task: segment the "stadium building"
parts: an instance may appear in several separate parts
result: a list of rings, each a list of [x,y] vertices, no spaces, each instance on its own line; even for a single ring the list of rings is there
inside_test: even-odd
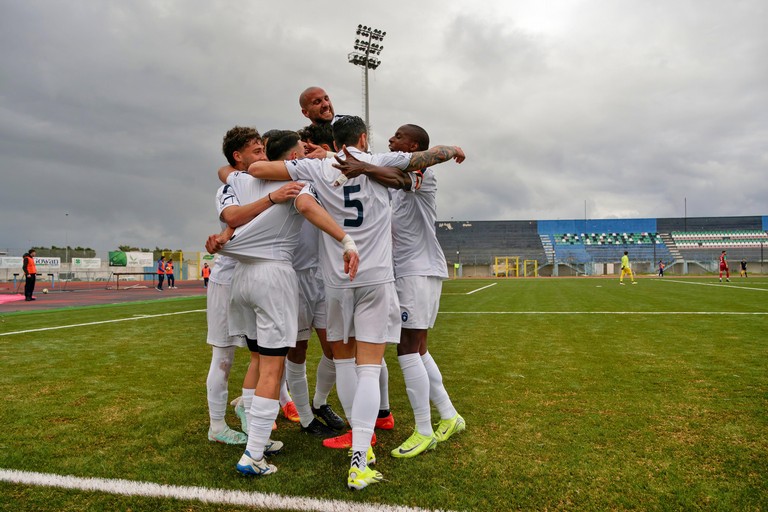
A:
[[[731,217],[657,218],[635,219],[594,219],[503,221],[438,221],[436,227],[438,238],[445,253],[450,275],[458,277],[487,277],[492,275],[514,277],[538,275],[558,276],[618,274],[620,257],[627,250],[635,272],[655,273],[659,261],[663,261],[668,273],[679,275],[717,272],[720,252],[726,249],[732,271],[738,272],[739,261],[745,259],[751,273],[763,273],[764,252],[768,247],[768,216],[739,216]]]

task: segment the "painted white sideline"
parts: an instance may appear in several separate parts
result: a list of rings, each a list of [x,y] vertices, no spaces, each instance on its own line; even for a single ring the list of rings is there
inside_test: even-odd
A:
[[[466,293],[466,295],[470,295],[477,292],[488,288],[496,285],[498,283],[492,283],[492,284],[476,289]]]
[[[670,279],[666,278],[660,279],[653,279],[652,282],[670,282],[674,283],[683,284],[703,286],[714,286],[720,288],[727,288],[743,290],[764,291],[762,292],[768,291],[768,288],[755,288],[748,286],[737,286],[732,283],[728,285],[728,282],[706,283],[691,281]]]
[[[501,311],[497,312],[481,311],[439,311],[439,314],[445,315],[449,315],[453,314],[458,315],[661,315],[722,315],[726,316],[731,315],[768,315],[768,312],[744,312],[692,311],[684,312],[668,311],[664,312],[656,311]]]
[[[311,498],[282,496],[277,494],[250,492],[187,486],[164,485],[150,482],[142,482],[117,479],[89,478],[13,470],[0,469],[0,481],[30,485],[94,491],[127,496],[135,496],[198,501],[208,503],[257,507],[261,509],[278,510],[290,510],[332,512],[432,512],[425,509],[411,507],[348,502],[339,500],[326,500]]]
[[[118,319],[99,321],[84,323],[59,326],[33,329],[3,333],[0,333],[0,336],[4,336],[37,332],[78,327],[104,324],[138,320],[184,314],[193,313],[205,312],[205,309],[194,310],[159,314],[149,315],[143,315],[135,317],[131,317]]]

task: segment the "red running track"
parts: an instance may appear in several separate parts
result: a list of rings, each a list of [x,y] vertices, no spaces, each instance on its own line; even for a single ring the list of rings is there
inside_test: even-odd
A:
[[[183,281],[176,280],[176,289],[167,289],[165,285],[162,292],[156,290],[151,281],[121,281],[119,290],[115,288],[115,281],[108,281],[56,283],[52,288],[50,282],[38,282],[34,292],[35,301],[24,301],[23,284],[17,283],[18,292],[14,288],[12,283],[0,283],[0,313],[54,309],[68,307],[76,307],[105,304],[112,304],[151,300],[173,297],[205,296],[206,291],[201,280]],[[48,294],[42,294],[43,287],[50,289]]]

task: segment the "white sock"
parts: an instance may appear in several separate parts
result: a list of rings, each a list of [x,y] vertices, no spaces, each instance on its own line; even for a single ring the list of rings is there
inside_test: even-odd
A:
[[[389,410],[390,406],[389,401],[388,385],[389,381],[389,377],[388,368],[386,362],[384,358],[382,358],[381,365],[381,371],[379,375],[380,403],[379,410]]]
[[[306,363],[297,364],[286,359],[286,376],[288,385],[292,392],[292,397],[300,418],[300,422],[303,427],[307,427],[314,418],[309,402],[309,395],[306,371]]]
[[[264,455],[264,449],[269,439],[273,424],[277,416],[280,407],[279,401],[258,396],[254,396],[251,407],[251,420],[250,418],[248,441],[246,447],[253,459],[258,460],[262,459]]]
[[[403,374],[407,393],[413,412],[417,430],[421,435],[430,436],[434,433],[431,424],[431,415],[429,395],[430,395],[430,382],[421,357],[418,353],[397,356]]]
[[[352,435],[352,452],[362,452],[367,453],[374,431],[375,423],[380,405],[376,397],[379,396],[378,390],[381,365],[357,365],[358,382],[353,404],[351,417]]]
[[[285,406],[288,402],[292,401],[291,396],[288,389],[286,377],[287,372],[285,370],[283,373],[279,397],[279,403],[280,407]]]
[[[430,400],[438,410],[442,419],[452,419],[457,413],[443,384],[442,376],[436,363],[429,352],[427,352],[421,357],[425,368],[429,377],[430,385]]]
[[[346,418],[351,421],[352,408],[358,383],[355,359],[352,358],[348,359],[335,359],[336,373],[336,380],[337,392]]]
[[[228,380],[232,364],[233,364],[235,347],[230,347],[222,348],[213,346],[211,362],[207,379],[207,398],[209,410],[210,423],[210,427],[213,433],[217,434],[226,429],[227,425],[225,421],[225,416],[228,398]]]
[[[329,395],[336,381],[336,367],[333,359],[329,359],[323,354],[318,364],[316,378],[316,386],[312,404],[316,408],[326,404]]]
[[[242,403],[246,416],[247,424],[250,425],[251,419],[251,412],[250,414],[253,399],[255,393],[255,389],[250,389],[242,388]],[[245,432],[246,434],[249,432]]]

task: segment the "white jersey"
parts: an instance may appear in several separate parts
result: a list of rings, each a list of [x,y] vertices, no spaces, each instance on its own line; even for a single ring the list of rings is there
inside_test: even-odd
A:
[[[304,221],[300,231],[299,241],[294,254],[293,267],[297,272],[319,267],[319,237],[320,230],[308,221]]]
[[[233,272],[237,261],[230,257],[222,255],[216,255],[209,279],[215,283],[226,285],[231,284]],[[231,186],[227,185],[223,185],[217,190],[216,199],[217,218],[220,219],[222,211],[229,206],[239,206],[240,204]],[[220,221],[221,228],[224,229],[227,225]]]
[[[436,235],[436,203],[437,181],[434,171],[429,168],[421,172],[411,173],[412,186],[410,191],[397,190],[393,191],[392,208],[393,212],[392,229],[394,271],[397,278],[409,276],[422,276],[448,278],[446,259]]]
[[[245,225],[236,228],[235,233],[219,253],[232,257],[240,261],[274,260],[292,263],[293,253],[299,238],[299,233],[303,219],[294,207],[293,201],[271,206]],[[240,203],[245,204],[253,202],[280,188],[285,182],[256,179],[244,172],[235,171],[227,177],[227,184],[231,186]]]
[[[391,212],[388,189],[363,175],[350,179],[342,186],[332,185],[341,172],[333,166],[335,159],[305,159],[284,162],[292,179],[312,181],[318,197],[332,218],[355,240],[360,256],[360,265],[354,282],[343,271],[343,248],[336,240],[324,233],[320,238],[320,261],[324,282],[327,287],[342,288],[355,288],[393,282],[391,227]],[[383,166],[405,169],[410,161],[411,153],[385,153],[370,155],[350,146],[349,152],[360,160]],[[344,158],[343,150],[338,157]]]
[[[227,256],[217,254],[211,269],[209,280],[212,282],[224,285],[231,285],[232,277],[237,260]]]

